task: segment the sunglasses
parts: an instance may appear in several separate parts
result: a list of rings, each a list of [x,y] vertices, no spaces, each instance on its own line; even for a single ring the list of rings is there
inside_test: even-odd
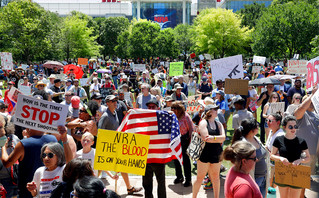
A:
[[[256,156],[252,158],[246,158],[246,159],[255,161],[256,162],[257,161],[257,157]]]
[[[83,113],[87,113],[87,111],[85,110],[81,110],[78,112]]]
[[[276,121],[277,120],[272,120],[266,119],[266,123],[267,122],[271,123]]]
[[[38,87],[44,87],[44,85],[38,85]]]
[[[302,99],[300,98],[294,98],[300,100]]]
[[[273,99],[277,99],[279,97],[273,97]]]
[[[53,158],[55,154],[53,153],[43,153],[42,155],[42,159],[43,158],[47,157],[51,159],[52,158]]]
[[[290,130],[294,128],[294,129],[298,129],[298,126],[296,125],[292,126],[294,125],[290,125],[289,124],[288,129],[290,129]]]

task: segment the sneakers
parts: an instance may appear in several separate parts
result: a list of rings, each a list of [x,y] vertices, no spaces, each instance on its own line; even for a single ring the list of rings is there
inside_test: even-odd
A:
[[[140,192],[142,189],[142,187],[136,188],[134,186],[130,189],[127,189],[128,195],[132,195],[136,192]]]
[[[184,178],[177,178],[174,180],[174,184],[182,183],[184,180]]]
[[[184,187],[188,187],[192,185],[192,183],[193,182],[189,181],[186,180],[184,184],[183,183]]]

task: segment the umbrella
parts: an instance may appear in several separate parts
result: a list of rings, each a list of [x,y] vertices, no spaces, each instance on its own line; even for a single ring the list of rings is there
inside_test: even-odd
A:
[[[296,78],[296,76],[290,75],[274,75],[276,76],[272,76],[272,78],[275,78],[279,80],[283,80]]]
[[[43,66],[47,68],[54,69],[52,68],[57,67],[59,69],[63,68],[63,64],[57,61],[48,61],[44,63]]]
[[[95,61],[96,63],[97,60],[93,58],[89,59],[89,62],[94,62]]]
[[[271,84],[277,85],[281,84],[279,80],[275,78],[271,77],[267,77],[269,78],[262,78],[253,80],[249,82],[249,85],[252,86],[261,86]]]
[[[95,72],[100,73],[112,73],[111,70],[105,69],[99,69]]]
[[[72,68],[75,75],[76,80],[77,79],[81,79],[84,73],[83,72],[81,67],[71,64],[67,65],[66,64],[63,68],[64,70],[64,74],[66,74],[70,72],[71,69],[72,71]]]

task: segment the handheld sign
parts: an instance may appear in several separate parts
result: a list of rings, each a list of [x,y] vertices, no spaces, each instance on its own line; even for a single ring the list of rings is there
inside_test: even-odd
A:
[[[282,162],[276,161],[275,164],[275,182],[280,184],[284,184],[291,185],[296,187],[307,188],[309,189],[311,186],[311,178],[310,180],[311,168],[308,166],[301,165],[295,166],[291,165],[285,166]]]
[[[314,106],[317,113],[319,112],[319,91],[317,91],[313,96],[311,99],[313,106]]]
[[[169,76],[178,76],[183,75],[184,65],[184,63],[182,62],[170,62],[169,72]]]
[[[266,57],[259,56],[255,56],[255,54],[253,58],[253,63],[258,63],[264,65],[266,61]]]
[[[146,135],[136,134],[132,133],[128,133],[106,130],[99,129],[98,132],[95,157],[94,162],[94,169],[99,170],[110,170],[112,171],[129,173],[141,175],[145,175],[145,174],[150,136]]]
[[[2,69],[7,70],[12,70],[13,68],[13,66],[12,53],[6,52],[0,52],[1,62]]]
[[[43,100],[38,99],[20,94],[19,93],[17,103],[14,123],[17,125],[28,128],[40,131],[52,133],[58,133],[57,128],[60,125],[65,125],[65,121],[67,116],[68,106]]]
[[[214,84],[217,80],[223,80],[223,82],[226,78],[237,79],[242,78],[244,77],[243,70],[242,55],[235,55],[237,56],[233,56],[225,58],[213,60],[210,62],[211,66],[212,76]]]
[[[261,66],[253,66],[252,69],[252,73],[259,73],[261,70]]]
[[[273,103],[270,103],[270,107],[269,105],[270,110],[270,114],[274,113],[278,113],[279,112],[283,115],[284,112],[285,102],[277,102]]]
[[[318,84],[319,80],[319,71],[318,73],[319,65],[319,56],[315,58],[308,61],[307,64],[307,76],[306,87],[307,89],[311,88],[315,85]]]
[[[228,94],[249,95],[248,94],[248,85],[249,81],[248,80],[236,79],[225,79],[225,93]]]
[[[78,65],[88,65],[88,59],[86,58],[78,58]]]
[[[25,95],[30,96],[31,94],[31,87],[29,86],[20,85],[19,88],[19,89],[21,92],[22,93]]]
[[[146,68],[145,64],[134,64],[133,67],[133,71],[136,71],[134,72],[139,71],[145,71],[146,69]]]
[[[288,60],[288,68],[287,73],[290,74],[307,74],[307,60]]]
[[[187,109],[187,113],[199,112],[201,108],[201,104],[197,101],[200,100],[202,95],[200,94],[201,95],[188,96],[188,102]]]

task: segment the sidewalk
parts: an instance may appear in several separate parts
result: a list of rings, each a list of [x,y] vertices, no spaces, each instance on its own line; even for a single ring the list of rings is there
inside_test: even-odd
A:
[[[185,188],[182,184],[174,184],[173,182],[176,176],[166,176],[166,182],[167,198],[192,198],[192,187]],[[117,188],[117,192],[121,197],[125,198],[129,198],[144,197],[144,191],[142,190],[141,192],[134,195],[127,195],[127,190],[124,182],[121,176],[118,181]],[[313,181],[311,185],[313,190],[306,189],[306,198],[319,198],[319,180],[316,179],[317,182]],[[142,187],[142,176],[130,176],[130,181],[132,186]],[[207,197],[214,198],[213,190],[203,190],[203,187],[201,187],[197,198]],[[115,190],[115,181],[111,179],[106,180],[102,180],[105,182],[107,189]],[[153,178],[153,194],[155,198],[157,197],[157,184],[155,176]],[[224,178],[221,178],[220,198],[224,197]],[[196,178],[194,175],[191,180],[194,182]],[[280,198],[279,193],[277,189],[277,198]]]

